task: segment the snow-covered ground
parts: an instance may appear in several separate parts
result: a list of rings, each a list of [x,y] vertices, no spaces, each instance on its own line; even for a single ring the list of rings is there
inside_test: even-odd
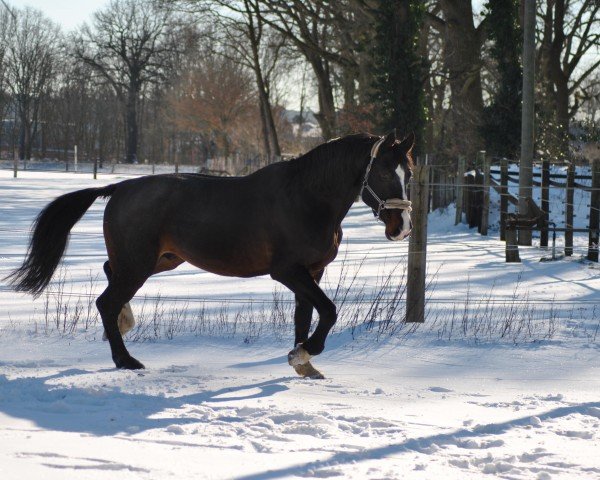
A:
[[[522,264],[504,264],[504,246],[493,231],[487,239],[463,226],[453,227],[454,210],[430,214],[428,256],[429,285],[426,323],[416,328],[401,324],[407,243],[389,243],[365,206],[354,206],[345,221],[345,245],[322,283],[340,306],[341,318],[322,355],[313,362],[328,378],[319,381],[297,378],[285,359],[292,344],[291,295],[268,278],[234,279],[213,276],[185,265],[150,280],[131,304],[142,325],[129,334],[128,349],[148,367],[144,372],[115,371],[92,304],[105,282],[99,274],[104,259],[101,223],[104,201],[97,201],[74,230],[62,275],[39,300],[12,292],[0,283],[0,478],[213,478],[264,479],[326,477],[355,478],[480,478],[485,474],[506,478],[598,478],[600,474],[600,267],[581,260],[587,238],[575,235],[575,257],[557,262],[538,262],[546,253],[534,248],[521,248]],[[11,172],[0,171],[0,276],[18,265],[26,248],[29,225],[39,210],[55,196],[75,189],[115,182],[119,177],[104,175],[95,182],[86,175],[24,172],[14,181]],[[576,198],[576,218],[586,218],[586,198]],[[552,197],[558,214],[561,192]]]

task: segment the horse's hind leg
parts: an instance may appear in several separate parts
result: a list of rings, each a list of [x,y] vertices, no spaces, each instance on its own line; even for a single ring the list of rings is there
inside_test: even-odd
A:
[[[135,325],[135,320],[129,301],[123,305],[123,306],[118,316],[118,326],[121,336],[123,336],[131,330]],[[112,271],[110,265],[108,261],[106,261],[103,266],[103,269],[109,282],[112,276]],[[108,338],[106,332],[106,331],[103,334],[103,340],[107,342]]]
[[[156,259],[148,250],[145,255],[141,251],[137,257],[110,255],[112,272],[108,286],[96,302],[111,349],[112,357],[117,368],[134,369],[145,368],[142,364],[130,355],[125,346],[118,325],[118,317],[124,305],[131,300],[137,291],[152,273],[155,267]],[[135,261],[130,260],[135,257]]]
[[[105,291],[97,299],[96,304],[100,313],[107,338],[110,344],[112,357],[117,368],[134,369],[145,368],[142,364],[130,355],[126,348],[118,326],[118,316],[124,304],[132,298],[138,288],[125,288],[117,282],[115,282],[113,277]]]
[[[145,368],[142,364],[130,355],[124,344],[120,329],[118,318],[124,307],[133,297],[137,291],[151,275],[176,268],[184,261],[175,255],[169,254],[162,255],[157,260],[152,247],[148,246],[143,252],[139,248],[136,257],[128,255],[111,255],[111,261],[112,267],[108,264],[109,278],[109,284],[107,288],[98,299],[96,303],[101,315],[105,332],[111,348],[112,358],[118,368],[133,369]],[[134,257],[135,261],[130,260]]]

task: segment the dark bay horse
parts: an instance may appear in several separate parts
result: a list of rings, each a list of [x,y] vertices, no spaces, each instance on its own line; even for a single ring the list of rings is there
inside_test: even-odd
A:
[[[323,378],[308,360],[324,350],[325,340],[337,317],[336,308],[318,285],[325,268],[336,257],[342,237],[341,223],[358,195],[385,224],[385,236],[391,240],[401,240],[409,234],[411,227],[406,186],[411,174],[411,151],[414,140],[413,134],[401,141],[392,133],[382,137],[365,134],[351,135],[322,144],[299,158],[272,164],[245,177],[214,177],[196,174],[177,174],[140,177],[98,188],[88,188],[60,196],[46,206],[36,219],[26,259],[9,277],[15,289],[39,295],[48,284],[65,251],[71,229],[98,197],[110,198],[105,208],[103,228],[108,257],[105,267],[109,285],[96,301],[116,367],[128,369],[145,368],[125,348],[118,321],[123,308],[151,275],[170,270],[185,262],[219,275],[249,277],[268,274],[295,293],[295,346],[288,356],[289,362],[301,376]],[[319,320],[314,332],[309,336],[313,307],[319,313]]]

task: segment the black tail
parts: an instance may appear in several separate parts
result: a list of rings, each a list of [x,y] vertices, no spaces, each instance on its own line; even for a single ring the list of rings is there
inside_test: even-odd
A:
[[[55,199],[41,211],[34,223],[27,255],[21,267],[12,272],[7,278],[16,291],[30,292],[36,297],[43,291],[50,281],[65,251],[68,241],[70,231],[98,197],[108,197],[112,195],[116,188],[115,184],[104,187],[84,189],[63,195]]]

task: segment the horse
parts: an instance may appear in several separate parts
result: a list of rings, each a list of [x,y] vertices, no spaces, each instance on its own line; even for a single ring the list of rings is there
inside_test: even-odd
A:
[[[288,362],[302,377],[325,378],[309,361],[324,350],[326,338],[337,319],[336,307],[319,286],[325,267],[335,259],[342,239],[341,222],[358,196],[385,225],[385,236],[390,240],[402,240],[408,236],[412,227],[410,218],[411,204],[407,196],[407,184],[411,176],[414,134],[400,140],[393,131],[382,137],[369,134],[353,134],[324,143],[298,158],[271,164],[247,176],[235,177],[217,177],[199,174],[173,174],[144,176],[97,188],[87,188],[62,195],[51,202],[41,211],[34,222],[26,256],[21,266],[7,277],[14,290],[39,295],[47,287],[67,247],[70,231],[97,198],[108,198],[103,217],[103,230],[108,259],[104,265],[108,285],[96,302],[116,368],[141,369],[144,365],[128,353],[122,336],[133,323],[129,302],[150,276],[173,269],[185,262],[215,274],[238,277],[270,276],[295,294],[295,336],[293,348],[288,355]],[[318,311],[319,321],[309,337],[313,308]]]

